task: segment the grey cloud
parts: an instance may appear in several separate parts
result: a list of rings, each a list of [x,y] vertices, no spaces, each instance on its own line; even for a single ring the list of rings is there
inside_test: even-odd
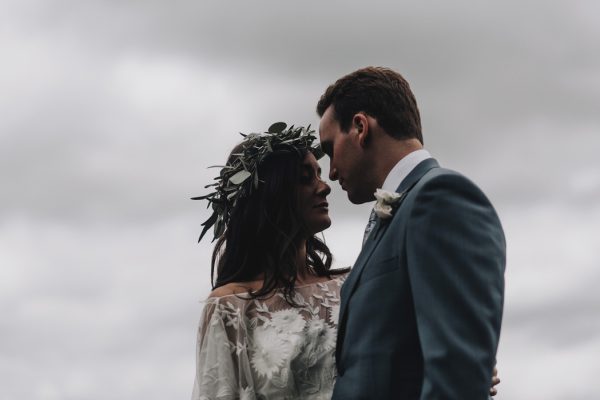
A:
[[[70,148],[86,153],[90,150],[77,148],[77,142],[106,137],[106,128],[113,129],[121,123],[134,123],[133,129],[157,132],[155,127],[143,125],[144,114],[134,121],[120,121],[110,114],[131,112],[114,103],[116,95],[100,85],[110,85],[105,71],[121,59],[141,52],[157,57],[181,56],[197,65],[219,66],[237,79],[252,79],[267,87],[275,75],[309,84],[314,90],[298,94],[289,105],[305,108],[303,120],[316,118],[312,112],[316,100],[328,83],[354,68],[367,64],[387,64],[407,73],[421,105],[427,146],[449,166],[468,171],[471,165],[488,164],[482,184],[496,176],[496,182],[509,175],[503,167],[519,143],[544,158],[538,165],[548,167],[563,147],[545,142],[560,141],[565,132],[577,138],[587,125],[596,131],[600,126],[595,104],[600,103],[600,88],[580,82],[597,81],[596,72],[600,59],[592,33],[598,29],[585,18],[586,4],[573,7],[556,2],[551,6],[533,2],[515,9],[515,5],[493,6],[439,3],[433,13],[429,7],[374,4],[364,30],[353,28],[362,15],[360,6],[308,4],[302,8],[268,2],[235,4],[234,13],[231,6],[220,2],[145,3],[143,9],[135,2],[96,2],[80,4],[65,1],[47,5],[28,3],[18,8],[25,25],[9,24],[15,33],[43,32],[64,50],[57,55],[76,57],[80,51],[87,61],[78,67],[89,71],[60,79],[60,86],[30,106],[31,115],[20,117],[38,121],[37,129],[29,122],[24,133],[33,144],[11,147],[20,154],[45,150],[56,157],[54,169],[69,161],[62,154]],[[138,160],[135,153],[148,154],[148,149],[133,143],[118,156],[112,143],[107,143],[123,168],[142,163],[153,169],[152,160]],[[74,166],[68,164],[55,172],[67,182],[53,182],[61,189],[94,193],[93,189],[72,175]],[[136,197],[155,198],[165,196],[146,188],[135,191],[126,183],[127,188],[115,188],[120,194],[131,193],[119,202],[136,205]],[[540,167],[540,173],[532,173],[532,193],[547,193],[553,182],[548,181],[548,171]],[[528,138],[517,128],[540,120],[549,128],[542,137]],[[170,213],[180,204],[166,199],[144,210],[146,202],[139,202],[139,212],[147,216],[162,207]],[[165,138],[185,149],[200,148],[203,144],[180,135]],[[51,188],[43,186],[42,171],[26,180],[41,185],[39,192],[28,188],[31,197],[51,192]],[[180,192],[171,179],[161,179],[161,187],[172,186],[163,192]],[[507,198],[523,189],[504,183]],[[20,164],[5,156],[5,168]],[[586,135],[586,143],[598,143],[596,136]],[[257,94],[260,104],[269,104],[269,100]],[[101,207],[93,206],[88,213],[103,212]],[[464,152],[466,146],[477,151],[473,154]],[[117,169],[105,173],[114,178]],[[190,164],[174,166],[189,170]],[[79,138],[67,132],[80,131]],[[109,193],[104,186],[96,192]],[[32,135],[43,132],[47,138]],[[7,129],[23,130],[17,125]],[[140,142],[145,138],[138,132]]]
[[[509,243],[508,289],[518,285],[508,302],[500,357],[504,370],[520,371],[520,365],[533,366],[556,348],[575,359],[592,346],[600,328],[593,320],[597,300],[588,266],[599,261],[593,252],[594,221],[600,187],[598,149],[600,89],[597,6],[593,1],[481,3],[439,2],[410,5],[379,2],[306,2],[301,5],[283,2],[99,1],[84,2],[9,1],[0,17],[0,38],[5,54],[0,81],[0,181],[0,275],[3,343],[0,347],[0,387],[15,398],[101,398],[109,385],[117,398],[173,398],[190,395],[193,368],[194,331],[201,305],[197,301],[208,293],[210,243],[195,244],[205,205],[189,201],[214,175],[206,166],[220,163],[238,138],[237,132],[262,130],[277,118],[296,123],[318,122],[313,107],[326,86],[347,72],[366,65],[386,65],[403,72],[411,84],[421,108],[427,148],[446,166],[466,173],[489,194],[505,222]],[[361,234],[370,206],[353,207],[335,182],[331,198],[333,226],[325,235],[341,267],[352,262],[359,250]],[[527,397],[521,388],[548,384],[536,375],[528,379],[510,373],[499,390],[512,398],[560,398],[568,385],[555,378],[550,389]],[[547,260],[556,260],[555,279],[541,284],[534,278]],[[559,356],[550,363],[547,377],[561,373]],[[561,275],[578,277],[566,290],[561,286]],[[530,291],[541,296],[539,303],[526,303]],[[571,269],[556,267],[564,261]],[[566,371],[571,382],[579,379]]]
[[[547,302],[534,307],[525,307],[518,309],[512,309],[507,314],[504,322],[507,326],[511,326],[513,330],[525,332],[531,340],[544,345],[551,351],[580,347],[597,340],[600,329],[600,322],[591,316],[597,315],[600,296],[596,290],[590,290],[590,285],[581,285],[576,292],[571,293],[569,297]],[[597,282],[597,276],[595,281],[591,277],[589,282]]]

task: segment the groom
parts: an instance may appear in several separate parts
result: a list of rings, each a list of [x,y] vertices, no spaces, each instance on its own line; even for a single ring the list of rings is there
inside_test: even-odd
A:
[[[323,150],[330,157],[330,178],[338,181],[352,203],[358,204],[373,201],[376,189],[383,189],[375,206],[376,213],[365,234],[365,242],[352,271],[342,288],[336,356],[338,373],[333,396],[337,400],[360,399],[482,400],[488,398],[500,332],[503,304],[505,256],[505,241],[501,225],[493,206],[477,186],[459,173],[442,168],[423,147],[420,117],[415,98],[403,77],[390,69],[367,67],[343,77],[326,89],[317,106],[320,122],[320,139]]]

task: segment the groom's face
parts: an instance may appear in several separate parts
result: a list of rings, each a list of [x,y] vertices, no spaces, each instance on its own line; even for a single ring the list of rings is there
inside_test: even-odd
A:
[[[363,150],[360,145],[355,129],[351,127],[348,132],[343,132],[335,116],[333,105],[330,105],[321,118],[319,130],[320,140],[322,149],[326,153],[330,160],[330,171],[329,178],[333,181],[338,180],[343,190],[347,192],[349,200],[353,203],[358,204],[373,200],[373,190],[369,190],[369,186],[365,181],[367,164]]]

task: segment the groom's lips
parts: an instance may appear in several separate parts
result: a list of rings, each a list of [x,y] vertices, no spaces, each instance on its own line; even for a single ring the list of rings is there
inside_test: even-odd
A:
[[[322,208],[326,209],[328,208],[328,204],[327,202],[323,202],[321,203],[320,203],[314,206],[313,208]]]

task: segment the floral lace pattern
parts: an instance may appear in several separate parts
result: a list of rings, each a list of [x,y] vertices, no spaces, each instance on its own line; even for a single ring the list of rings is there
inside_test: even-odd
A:
[[[249,299],[247,295],[231,295],[206,299],[198,333],[197,348],[197,368],[192,400],[228,400],[297,399],[318,400],[331,398],[335,376],[335,349],[340,303],[340,289],[347,273],[329,281],[296,287],[294,298],[299,307],[291,307],[280,292],[267,299]]]

